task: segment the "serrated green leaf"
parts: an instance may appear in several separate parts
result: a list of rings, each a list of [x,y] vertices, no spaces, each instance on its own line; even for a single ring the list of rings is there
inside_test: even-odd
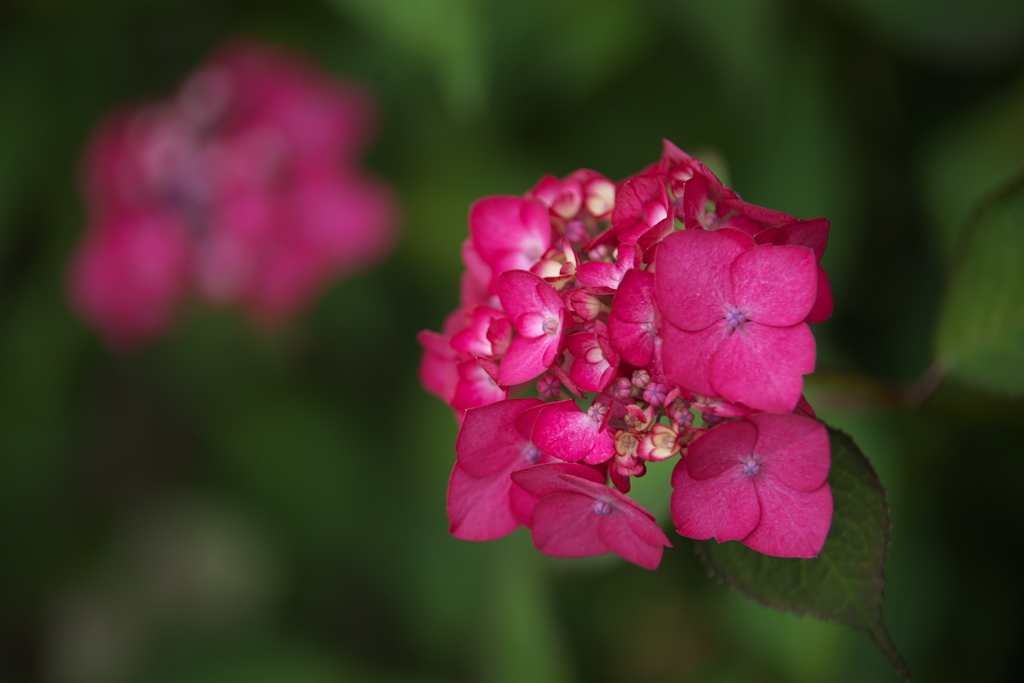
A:
[[[902,678],[910,680],[907,666],[884,624],[882,613],[885,586],[884,567],[888,549],[890,525],[885,491],[871,465],[850,437],[838,430],[830,429],[832,462],[829,478],[834,504],[832,526],[820,555],[813,559],[780,558],[761,554],[737,542],[720,543],[708,541],[698,543],[699,554],[713,576],[732,589],[759,603],[779,610],[836,622],[865,632],[877,643]]]
[[[955,262],[940,316],[935,345],[939,363],[951,374],[988,390],[1015,394],[1024,390],[1024,271],[1021,267],[1024,256],[1024,172],[992,197],[969,224]]]

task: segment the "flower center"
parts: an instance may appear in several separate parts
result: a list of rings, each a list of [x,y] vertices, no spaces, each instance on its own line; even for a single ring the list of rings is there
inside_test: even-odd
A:
[[[602,516],[607,516],[611,514],[613,510],[612,506],[608,501],[596,501],[593,508],[595,513]]]
[[[557,333],[559,325],[559,321],[557,317],[549,316],[542,322],[542,329],[543,333],[549,336],[553,336]]]
[[[724,319],[731,332],[749,320],[741,310],[734,305],[731,305],[724,308]]]
[[[741,466],[743,472],[749,476],[754,476],[760,473],[762,466],[760,459],[755,456],[751,456],[743,462]]]
[[[532,465],[537,464],[541,455],[541,451],[534,444],[527,444],[523,450],[523,458],[528,464]]]

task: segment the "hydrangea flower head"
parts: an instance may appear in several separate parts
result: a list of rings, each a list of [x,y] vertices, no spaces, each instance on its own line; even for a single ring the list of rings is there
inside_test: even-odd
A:
[[[390,188],[361,169],[358,161],[375,124],[372,103],[365,88],[326,76],[298,57],[252,43],[237,42],[224,46],[167,100],[124,108],[110,116],[96,131],[83,164],[82,184],[88,211],[88,228],[69,270],[69,289],[74,306],[114,347],[135,347],[165,331],[185,298],[193,297],[215,305],[235,306],[260,323],[275,323],[303,309],[332,279],[377,262],[392,248],[398,207]]]
[[[700,162],[666,141],[661,159],[618,185],[590,169],[560,179],[547,175],[526,195],[485,197],[471,207],[460,308],[447,319],[442,333],[421,332],[423,384],[450,405],[462,424],[449,490],[449,514],[456,537],[485,541],[526,525],[539,551],[562,558],[614,553],[644,568],[655,569],[670,543],[650,513],[630,498],[631,480],[668,461],[675,462],[671,508],[673,526],[685,537],[741,542],[765,554],[812,558],[821,550],[831,525],[830,446],[826,430],[802,395],[804,376],[814,370],[816,351],[809,325],[829,317],[833,300],[820,261],[827,242],[827,219],[800,220],[788,214],[746,203]]]

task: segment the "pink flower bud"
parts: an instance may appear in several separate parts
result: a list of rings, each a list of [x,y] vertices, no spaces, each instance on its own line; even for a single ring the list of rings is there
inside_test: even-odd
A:
[[[643,398],[653,406],[659,406],[663,404],[668,394],[671,389],[671,385],[659,382],[650,382],[644,390]]]
[[[628,378],[622,377],[618,377],[613,383],[608,392],[615,398],[621,401],[624,401],[631,397],[633,388],[632,384]]]
[[[582,289],[573,289],[569,295],[569,307],[581,318],[587,322],[593,321],[601,313],[610,310],[601,301],[598,297]]]
[[[632,376],[632,385],[639,389],[645,389],[651,381],[650,375],[645,369],[637,369]]]
[[[561,388],[561,383],[555,376],[550,373],[546,373],[539,378],[537,382],[537,387],[540,397],[544,399],[549,399],[555,397],[559,392]]]

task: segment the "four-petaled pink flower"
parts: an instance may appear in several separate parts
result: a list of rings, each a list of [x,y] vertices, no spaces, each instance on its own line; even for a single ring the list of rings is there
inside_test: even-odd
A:
[[[530,526],[534,544],[544,553],[558,557],[584,557],[613,552],[628,560],[648,569],[654,569],[659,565],[664,547],[671,547],[671,543],[655,522],[653,515],[622,493],[608,487],[604,482],[604,476],[584,465],[567,465],[551,464],[519,470],[511,474],[515,483],[539,499],[532,512]]]
[[[764,411],[792,412],[799,400],[803,389],[803,375],[813,371],[815,362],[815,342],[805,320],[817,296],[817,266],[813,251],[807,247],[745,244],[746,237],[733,230],[686,230],[667,236],[659,247],[656,276],[657,298],[665,318],[663,355],[666,375],[681,386],[704,396],[719,396]]]
[[[740,420],[720,424],[692,442],[686,457],[677,464],[673,473],[672,518],[680,535],[701,539],[716,538],[719,542],[739,540],[755,550],[775,556],[810,558],[819,555],[831,524],[832,498],[827,479],[830,466],[829,434],[822,423],[799,415],[759,413]]]

